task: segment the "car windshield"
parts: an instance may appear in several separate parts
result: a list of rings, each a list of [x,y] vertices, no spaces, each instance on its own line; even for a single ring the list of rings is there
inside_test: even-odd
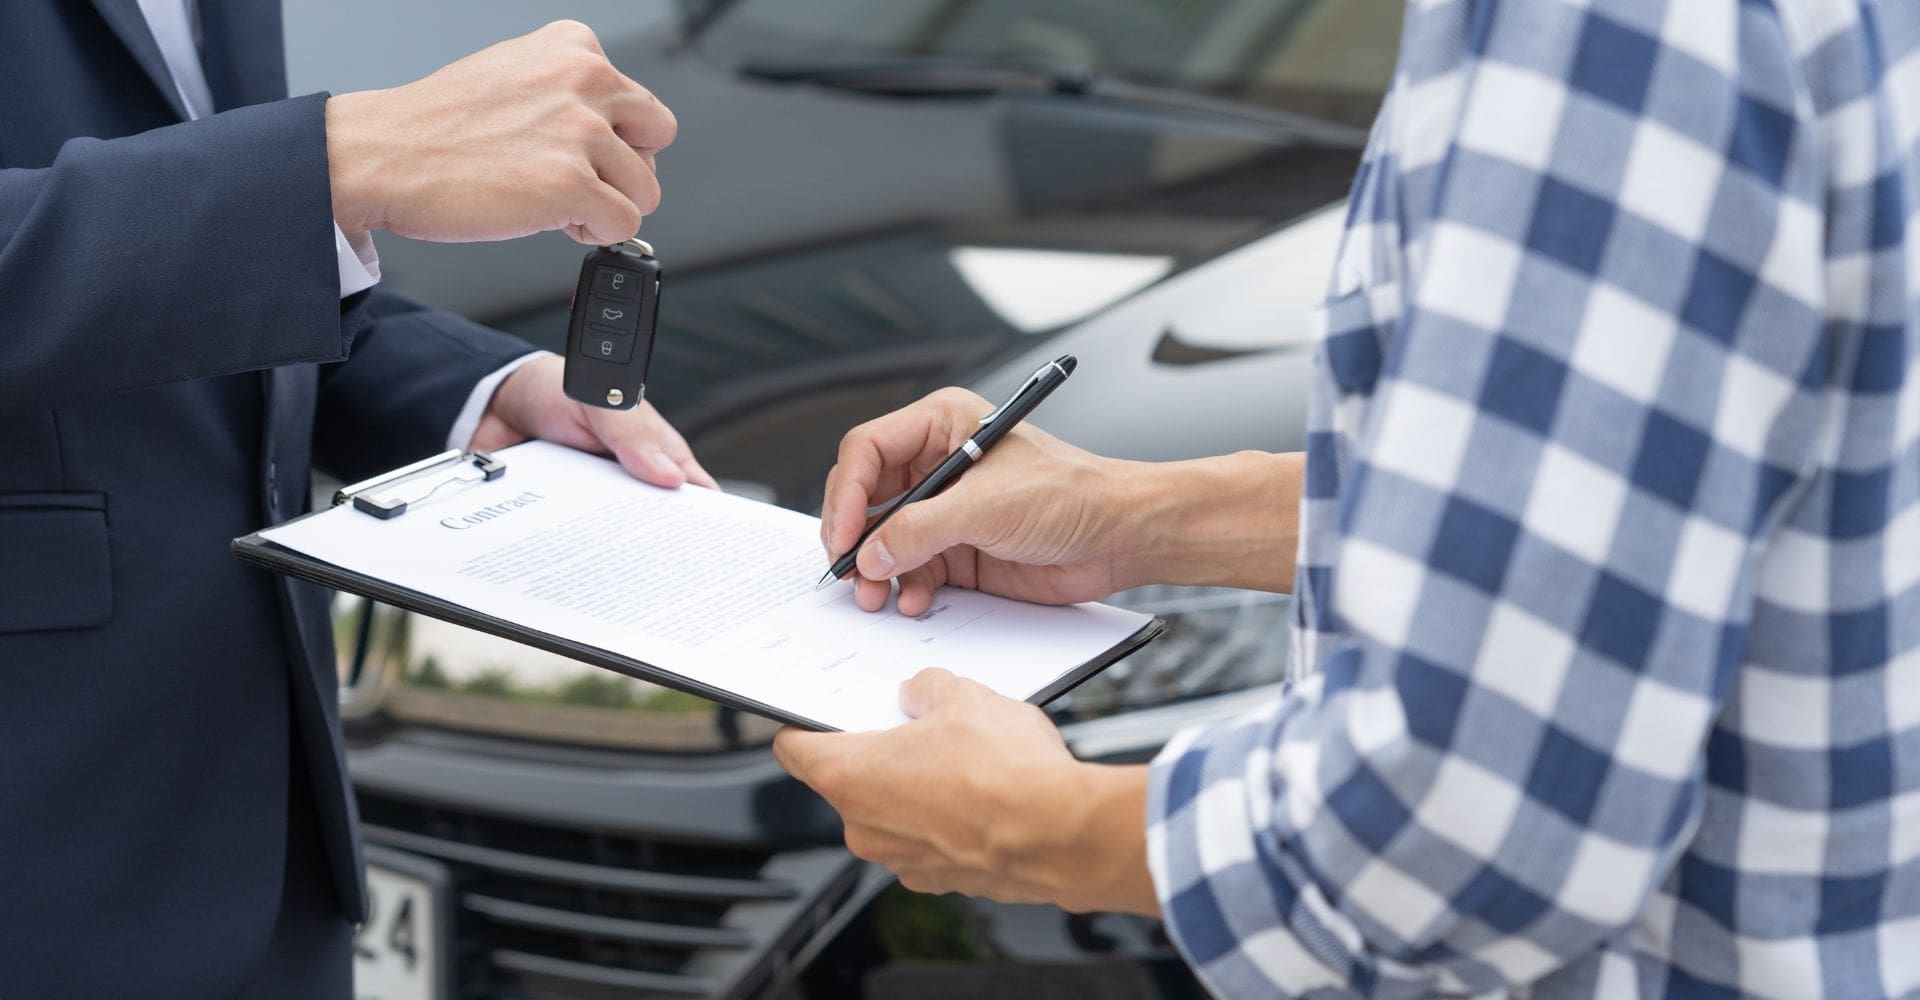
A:
[[[737,0],[714,8],[701,33],[702,46],[715,53],[745,57],[798,54],[955,58],[1079,69],[1364,127],[1377,108],[1393,70],[1404,0],[886,0]]]

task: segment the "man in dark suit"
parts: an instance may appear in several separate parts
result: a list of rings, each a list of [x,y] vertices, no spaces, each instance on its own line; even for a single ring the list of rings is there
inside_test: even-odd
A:
[[[575,406],[559,393],[559,361],[506,337],[379,289],[370,229],[439,240],[496,239],[561,228],[586,244],[628,238],[657,201],[653,154],[672,140],[674,119],[648,92],[609,66],[590,30],[566,22],[483,51],[406,88],[286,99],[278,0],[12,0],[0,5],[0,997],[296,998],[349,995],[351,927],[365,911],[361,864],[336,717],[334,665],[325,594],[241,566],[227,541],[304,509],[312,465],[349,481],[451,446],[499,446],[536,436],[613,454],[636,475],[662,485],[711,484],[676,433],[648,408],[617,414]]]

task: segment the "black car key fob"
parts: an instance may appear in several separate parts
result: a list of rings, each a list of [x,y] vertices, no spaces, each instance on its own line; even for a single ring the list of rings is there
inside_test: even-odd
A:
[[[637,238],[619,244],[597,248],[586,255],[573,297],[564,370],[563,389],[569,397],[584,404],[609,409],[630,409],[642,400],[654,340],[662,269],[650,245]]]

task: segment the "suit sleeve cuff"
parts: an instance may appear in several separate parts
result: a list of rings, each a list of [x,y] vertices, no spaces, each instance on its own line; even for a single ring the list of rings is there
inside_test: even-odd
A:
[[[523,365],[537,358],[551,356],[551,352],[537,351],[520,357],[500,367],[476,383],[466,402],[453,424],[447,439],[447,449],[466,450],[496,390],[506,378]]]
[[[369,233],[362,233],[357,240],[350,240],[336,222],[335,229],[340,298],[344,299],[370,288],[380,281],[380,265],[376,248]]]

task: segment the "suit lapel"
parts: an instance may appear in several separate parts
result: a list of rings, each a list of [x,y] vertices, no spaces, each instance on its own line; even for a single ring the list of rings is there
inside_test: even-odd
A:
[[[136,0],[90,0],[104,21],[120,40],[179,119],[183,121],[189,117],[157,44],[154,40]]]
[[[218,110],[282,99],[286,96],[286,76],[280,3],[275,0],[198,0],[203,56],[210,87]]]

